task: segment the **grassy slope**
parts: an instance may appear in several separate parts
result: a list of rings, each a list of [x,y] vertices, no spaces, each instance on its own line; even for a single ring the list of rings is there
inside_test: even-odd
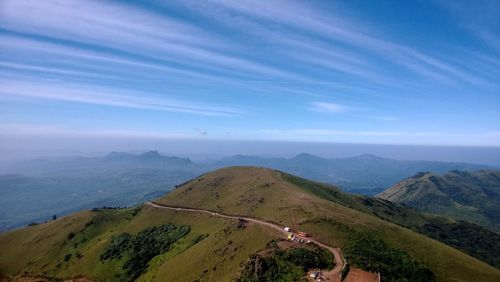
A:
[[[440,281],[498,281],[500,277],[500,271],[457,250],[407,229],[388,222],[376,217],[315,196],[308,188],[302,188],[289,181],[284,181],[283,174],[268,169],[239,167],[223,169],[216,172],[203,175],[160,199],[159,202],[170,204],[218,210],[228,213],[254,216],[273,221],[299,229],[313,233],[323,241],[333,245],[341,245],[348,235],[350,229],[372,231],[389,241],[393,246],[406,250],[419,261],[427,265],[433,270]],[[348,197],[344,201],[352,201],[349,197],[339,192],[338,197]],[[359,202],[353,199],[353,204]]]
[[[283,177],[288,181],[321,198],[358,210],[411,229],[453,247],[463,251],[468,254],[500,269],[500,234],[494,232],[483,227],[465,222],[418,212],[416,210],[395,204],[389,201],[360,195],[348,195],[329,185],[311,181],[283,173]]]
[[[0,244],[2,251],[0,258],[0,272],[10,274],[18,273],[22,271],[29,272],[33,272],[39,274],[55,266],[56,262],[63,259],[65,248],[61,246],[61,242],[64,242],[70,232],[77,232],[82,229],[85,225],[93,216],[91,212],[85,211],[44,224],[28,227],[10,232],[4,233],[0,236]]]
[[[500,231],[500,220],[498,216],[500,209],[499,205],[500,201],[500,171],[493,171],[481,170],[472,173],[468,172],[452,171],[442,175],[438,175],[431,173],[421,173],[403,180],[392,187],[377,195],[377,197],[400,203],[404,203],[423,211],[448,216],[482,225],[493,230]]]
[[[0,247],[2,251],[0,258],[0,272],[11,275],[22,273],[41,274],[52,277],[67,278],[81,275],[102,281],[110,281],[117,280],[116,275],[122,272],[121,267],[125,259],[103,263],[99,262],[99,257],[113,235],[127,232],[135,234],[147,227],[166,223],[187,224],[193,228],[189,234],[174,245],[170,251],[155,258],[151,263],[147,273],[140,277],[139,281],[191,281],[205,277],[215,281],[225,280],[238,275],[234,270],[253,253],[264,248],[269,240],[278,236],[258,226],[250,224],[243,230],[236,228],[237,221],[215,218],[205,215],[178,213],[171,211],[154,209],[146,206],[134,217],[131,216],[131,210],[106,210],[98,213],[92,212],[83,212],[45,224],[21,229],[0,235]],[[83,255],[80,259],[73,255],[66,263],[63,258],[66,254],[79,252]],[[89,239],[75,249],[72,242],[81,241],[83,234]],[[194,245],[192,240],[198,236],[209,234],[206,238]],[[94,224],[81,231],[94,216],[98,216]],[[71,231],[77,234],[70,243],[67,237]]]

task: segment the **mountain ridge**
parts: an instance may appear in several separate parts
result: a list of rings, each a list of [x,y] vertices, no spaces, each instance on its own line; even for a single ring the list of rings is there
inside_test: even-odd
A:
[[[444,174],[426,173],[420,173],[403,180],[392,187],[377,195],[377,197],[398,203],[402,203],[420,210],[426,212],[448,216],[458,219],[470,221],[484,226],[498,232],[500,231],[500,219],[498,215],[500,211],[500,171],[490,170],[480,170],[472,172],[455,170],[452,170]]]

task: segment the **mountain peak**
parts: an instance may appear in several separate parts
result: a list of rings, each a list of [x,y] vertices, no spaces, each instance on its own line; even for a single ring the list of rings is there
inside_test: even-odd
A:
[[[144,153],[140,155],[140,157],[149,158],[158,158],[163,156],[156,150],[151,150],[153,151],[149,151]]]
[[[361,154],[361,155],[353,157],[352,158],[352,159],[363,160],[380,160],[384,158],[371,154]]]
[[[293,159],[309,160],[312,159],[320,159],[322,158],[308,153],[300,153],[293,157]]]
[[[428,172],[429,171],[425,172],[419,172],[409,178],[413,179],[417,179],[423,177],[423,176],[432,174],[432,172]]]

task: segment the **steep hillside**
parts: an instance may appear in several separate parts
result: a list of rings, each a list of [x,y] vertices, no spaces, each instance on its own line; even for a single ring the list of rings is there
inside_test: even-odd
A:
[[[499,271],[450,247],[423,236],[413,231],[398,226],[382,219],[383,216],[394,222],[400,221],[410,226],[423,226],[429,221],[414,211],[395,206],[389,202],[361,196],[352,196],[330,186],[309,181],[276,171],[262,168],[244,167],[237,167],[223,169],[203,175],[196,179],[188,182],[157,201],[165,204],[203,208],[227,213],[245,215],[269,220],[314,234],[323,241],[335,246],[347,245],[354,234],[362,233],[375,238],[381,238],[391,246],[406,251],[419,261],[432,269],[440,280],[449,281],[456,279],[460,281],[475,280],[471,278],[478,274],[477,270],[484,271],[484,279],[488,280],[487,276],[498,277]]]
[[[482,170],[474,172],[467,172],[454,170],[442,175],[438,175],[433,173],[420,173],[404,180],[378,195],[377,197],[398,203],[403,203],[419,210],[431,213],[443,215],[476,223],[496,231],[500,232],[500,171],[492,171]]]
[[[255,223],[205,214],[157,208],[149,204],[135,209],[100,209],[79,213],[42,224],[0,234],[0,273],[7,275],[40,275],[53,278],[83,277],[101,281],[113,281],[128,280],[138,274],[138,281],[229,281],[255,274],[255,268],[262,266],[261,262],[281,263],[289,257],[299,258],[308,251],[268,251],[270,242],[283,237],[283,233]],[[499,270],[458,250],[383,219],[385,215],[395,222],[406,215],[408,225],[422,226],[427,220],[411,210],[397,210],[392,203],[367,197],[354,197],[330,186],[312,182],[273,170],[250,167],[236,167],[223,169],[203,175],[182,185],[157,201],[163,204],[199,208],[217,212],[261,219],[313,234],[313,238],[330,246],[340,247],[351,264],[368,270],[380,272],[387,281],[406,279],[412,281],[431,281],[435,278],[439,281],[499,281]],[[301,271],[300,264],[288,265],[295,275]],[[276,272],[265,272],[266,277],[276,277]],[[149,238],[147,242],[140,238]]]
[[[393,203],[389,201],[361,195],[349,195],[341,192],[334,187],[325,184],[314,182],[291,175],[285,174],[283,178],[322,198],[349,207],[408,228],[463,251],[500,269],[500,234],[472,223],[437,216],[433,216],[421,213],[411,208]]]

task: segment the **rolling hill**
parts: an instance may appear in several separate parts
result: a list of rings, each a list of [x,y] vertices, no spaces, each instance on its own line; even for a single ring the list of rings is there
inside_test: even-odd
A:
[[[290,255],[285,251],[269,252],[269,243],[284,236],[278,232],[250,222],[244,223],[235,219],[226,219],[206,214],[158,209],[148,204],[137,208],[123,209],[99,209],[81,212],[46,223],[0,234],[0,272],[6,275],[39,275],[54,278],[85,277],[89,279],[113,281],[127,280],[131,273],[139,273],[138,281],[229,281],[240,278],[255,266],[255,261],[278,262]],[[217,213],[231,214],[260,219],[313,234],[314,238],[330,246],[340,247],[351,266],[379,272],[387,281],[421,277],[443,281],[499,281],[500,270],[449,246],[394,223],[404,224],[412,228],[428,224],[427,218],[412,210],[369,197],[346,194],[331,186],[313,182],[274,170],[251,167],[232,167],[218,170],[190,180],[156,201],[163,204],[212,210]],[[153,238],[170,238],[168,246],[144,250],[133,242],[150,233]],[[140,259],[134,259],[136,251],[141,254]],[[160,243],[154,240],[148,245],[155,246]]]
[[[402,203],[422,211],[446,216],[479,224],[487,228],[500,232],[500,171],[482,170],[471,172],[454,170],[447,173],[440,175],[432,173],[420,173],[406,179],[398,183],[384,192],[380,193],[377,197],[398,203]]]

